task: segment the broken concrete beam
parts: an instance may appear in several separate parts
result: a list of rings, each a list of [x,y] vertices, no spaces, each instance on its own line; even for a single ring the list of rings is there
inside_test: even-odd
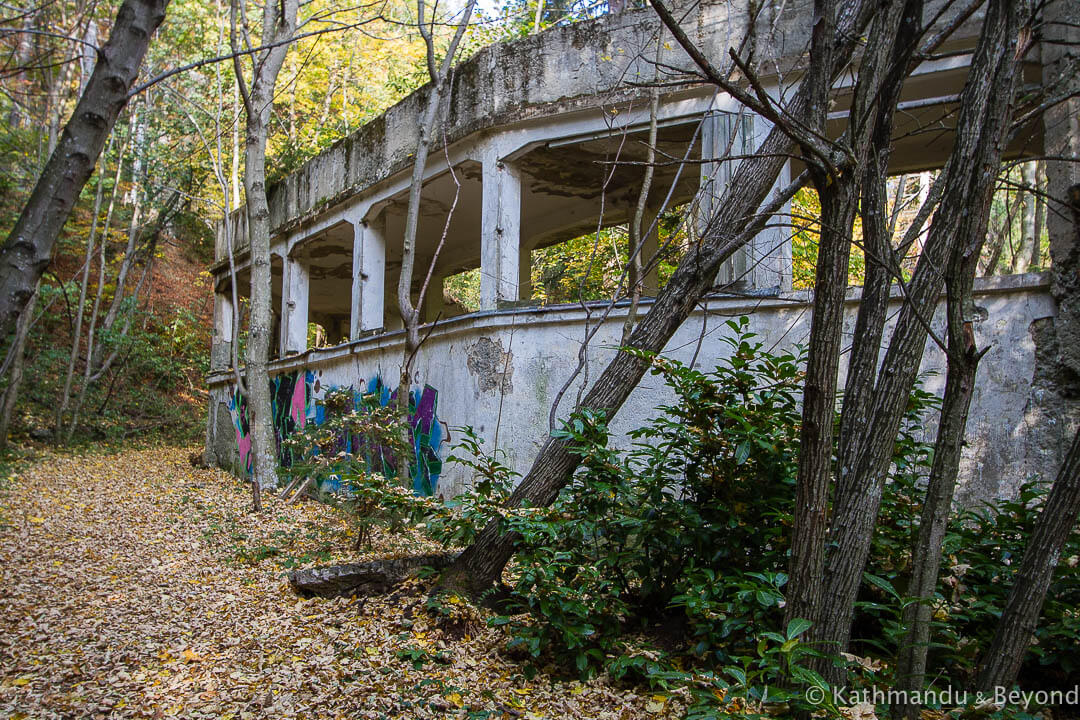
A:
[[[348,564],[299,570],[289,573],[289,582],[294,591],[303,597],[320,597],[329,598],[381,594],[425,567],[431,567],[439,571],[448,566],[456,557],[458,553],[445,553],[382,559],[356,564]]]

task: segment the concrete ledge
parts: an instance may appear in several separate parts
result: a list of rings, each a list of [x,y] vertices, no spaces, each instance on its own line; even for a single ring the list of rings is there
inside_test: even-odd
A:
[[[583,324],[586,320],[599,321],[610,304],[604,300],[584,304],[568,304],[519,307],[476,312],[440,321],[433,329],[430,324],[422,327],[421,334],[429,339],[443,339],[470,333],[487,334],[520,326]],[[332,362],[355,355],[394,348],[404,345],[404,331],[397,330],[372,335],[331,347],[313,349],[272,361],[269,368],[272,375]],[[751,294],[713,293],[704,299],[708,312],[729,315],[749,314],[763,310],[785,308],[804,309],[813,303],[813,292],[808,289],[783,293],[756,292]],[[974,292],[977,297],[1014,293],[1048,292],[1050,284],[1050,273],[1029,273],[1025,274],[975,278]],[[230,368],[208,374],[207,383],[211,387],[232,383],[235,376]],[[619,300],[612,305],[605,321],[623,320],[628,312],[630,300]],[[861,288],[855,287],[849,289],[845,302],[849,305],[857,305],[861,298]],[[893,286],[890,300],[896,304],[904,298],[899,286]],[[642,298],[638,313],[643,315],[654,302],[653,298]],[[691,316],[702,314],[697,309]]]

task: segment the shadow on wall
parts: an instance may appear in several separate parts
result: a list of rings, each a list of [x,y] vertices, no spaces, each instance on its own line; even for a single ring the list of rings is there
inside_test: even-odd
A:
[[[343,389],[324,385],[314,372],[303,370],[274,376],[271,380],[272,413],[278,462],[283,467],[290,468],[294,461],[291,450],[283,447],[283,441],[296,430],[304,428],[309,423],[322,424],[327,417],[328,409],[323,401],[328,391]],[[444,440],[444,430],[437,417],[438,391],[426,384],[422,389],[410,390],[408,419],[413,449],[413,458],[409,470],[415,494],[427,496],[435,494],[443,466],[438,452]],[[250,424],[246,399],[235,387],[230,391],[228,406],[235,431],[240,462],[250,476],[252,469]],[[372,403],[383,406],[396,402],[398,390],[390,391],[379,375],[344,389],[352,393],[354,410],[361,411]],[[391,454],[377,451],[364,453],[373,470],[389,477],[397,476],[398,472]],[[342,450],[352,453],[370,443],[359,437],[343,437],[339,439]],[[338,480],[332,477],[323,481],[320,489],[333,492],[340,489]]]

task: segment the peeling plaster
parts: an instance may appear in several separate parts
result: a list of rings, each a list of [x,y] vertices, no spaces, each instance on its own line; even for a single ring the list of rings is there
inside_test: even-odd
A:
[[[513,353],[503,351],[501,340],[482,337],[467,348],[467,367],[471,375],[477,379],[478,389],[476,394],[477,398],[483,393],[494,394],[501,389],[501,393],[508,394],[513,392],[512,376],[513,372]]]

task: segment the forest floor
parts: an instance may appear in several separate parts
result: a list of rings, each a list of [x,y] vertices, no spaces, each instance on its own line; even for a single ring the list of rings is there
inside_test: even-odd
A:
[[[45,455],[0,483],[0,717],[21,718],[221,718],[292,717],[315,718],[654,718],[678,715],[679,700],[613,685],[600,679],[585,683],[540,672],[526,680],[526,664],[505,655],[506,636],[501,629],[486,627],[484,613],[461,603],[455,623],[439,623],[425,610],[426,588],[419,579],[387,596],[370,599],[304,600],[292,594],[285,576],[289,568],[432,550],[410,533],[377,537],[368,553],[351,552],[353,530],[342,512],[307,500],[289,506],[272,496],[261,514],[251,514],[249,492],[229,475],[189,464],[192,449],[162,448],[111,454]]]

